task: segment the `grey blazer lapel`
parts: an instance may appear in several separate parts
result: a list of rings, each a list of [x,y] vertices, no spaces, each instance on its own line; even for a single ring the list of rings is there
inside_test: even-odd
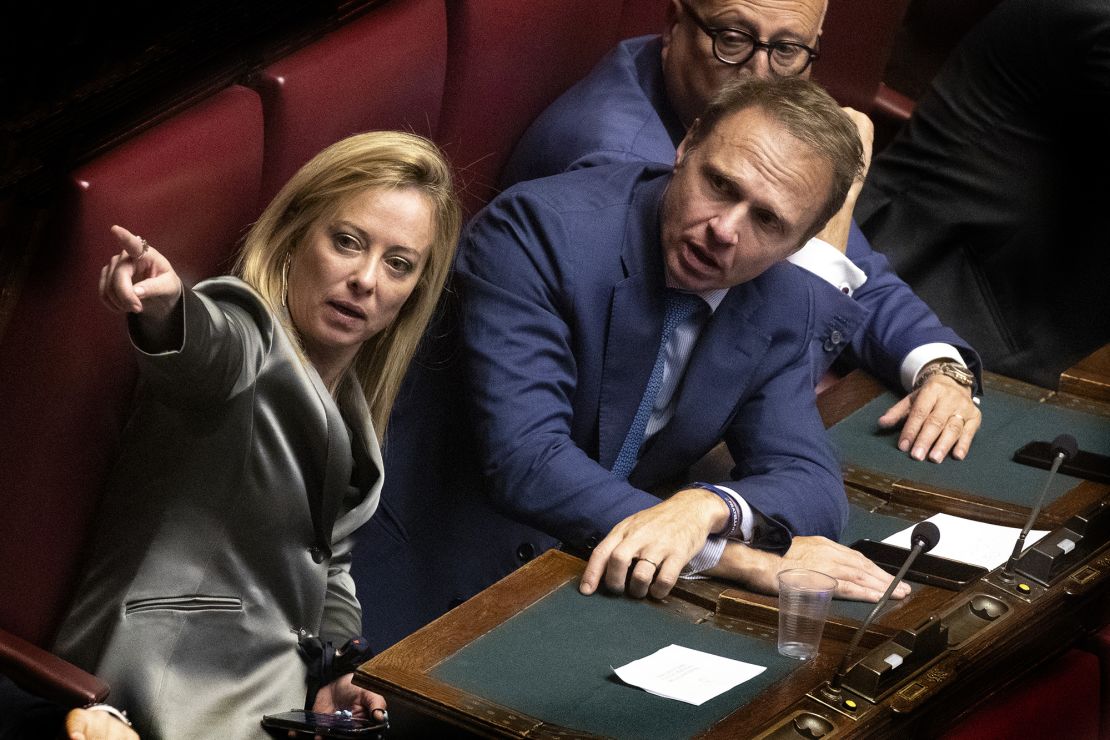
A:
[[[348,487],[352,470],[350,438],[339,410],[316,371],[311,368],[305,368],[319,399],[326,435],[326,442],[322,484],[319,491],[308,491],[308,502],[312,516],[316,545],[327,557],[331,556],[332,531],[341,501]]]
[[[359,524],[366,521],[376,510],[383,481],[383,462],[375,430],[370,418],[370,413],[360,386],[353,376],[348,375],[341,386],[340,397],[340,412],[344,411],[351,434],[351,448],[365,473],[362,484],[367,485],[365,494],[352,510],[335,519],[331,533],[332,542],[337,542],[353,533]]]

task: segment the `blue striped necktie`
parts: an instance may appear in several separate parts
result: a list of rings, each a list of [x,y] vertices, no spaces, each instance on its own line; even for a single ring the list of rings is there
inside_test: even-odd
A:
[[[647,425],[663,380],[667,344],[676,328],[693,315],[705,302],[697,295],[668,290],[666,296],[666,304],[662,334],[655,362],[645,391],[632,423],[612,468],[612,472],[626,479],[637,462]]]

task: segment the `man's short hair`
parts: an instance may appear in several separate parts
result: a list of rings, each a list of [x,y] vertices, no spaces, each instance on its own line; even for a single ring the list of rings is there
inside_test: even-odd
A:
[[[766,79],[749,77],[730,81],[721,88],[687,134],[687,149],[695,147],[725,118],[748,108],[758,108],[778,122],[793,136],[808,146],[832,166],[832,188],[828,199],[819,213],[813,229],[814,234],[840,209],[852,184],[863,172],[863,149],[856,126],[831,96],[819,85],[807,79],[796,77],[777,77]]]

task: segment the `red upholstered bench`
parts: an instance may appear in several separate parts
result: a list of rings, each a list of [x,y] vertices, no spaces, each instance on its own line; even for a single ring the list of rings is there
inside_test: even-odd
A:
[[[1096,740],[1100,731],[1100,681],[1098,659],[1088,651],[1072,649],[1053,661],[1037,668],[1034,673],[992,697],[972,712],[956,727],[943,736],[944,740],[985,740],[991,738],[1054,738],[1065,737],[1077,740]]]
[[[262,161],[262,113],[256,93],[235,85],[112,150],[71,174],[66,202],[54,212],[57,228],[38,250],[10,324],[0,343],[0,451],[0,488],[5,502],[0,552],[0,627],[33,643],[46,646],[66,606],[103,482],[116,456],[119,434],[126,420],[135,377],[123,321],[100,306],[97,291],[99,272],[115,248],[108,229],[114,223],[125,225],[173,257],[176,268],[189,282],[224,271],[241,229],[256,216]]]
[[[461,173],[464,206],[469,214],[477,210],[496,193],[499,174],[517,139],[540,112],[569,86],[585,75],[616,42],[623,0],[453,0],[448,3],[448,63],[442,115],[437,139]]]
[[[255,84],[262,97],[265,115],[265,152],[262,205],[267,204],[286,181],[317,152],[347,136],[367,130],[396,129],[431,137],[437,129],[444,88],[447,42],[444,0],[410,0],[387,3],[263,70]]]

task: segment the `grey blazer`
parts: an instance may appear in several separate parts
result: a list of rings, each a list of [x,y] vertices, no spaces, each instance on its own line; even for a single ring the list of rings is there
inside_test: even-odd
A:
[[[314,370],[300,361],[291,340],[260,297],[242,281],[224,276],[185,290],[183,348],[154,356],[137,351],[141,378],[134,412],[124,432],[121,455],[108,484],[84,577],[58,635],[57,652],[112,684],[112,703],[128,710],[143,738],[267,738],[258,724],[263,714],[304,706],[307,668],[297,649],[301,633],[317,634],[340,644],[361,631],[361,613],[349,572],[353,533],[376,509],[382,482],[380,453],[363,394],[351,377],[344,378],[336,405]]]

